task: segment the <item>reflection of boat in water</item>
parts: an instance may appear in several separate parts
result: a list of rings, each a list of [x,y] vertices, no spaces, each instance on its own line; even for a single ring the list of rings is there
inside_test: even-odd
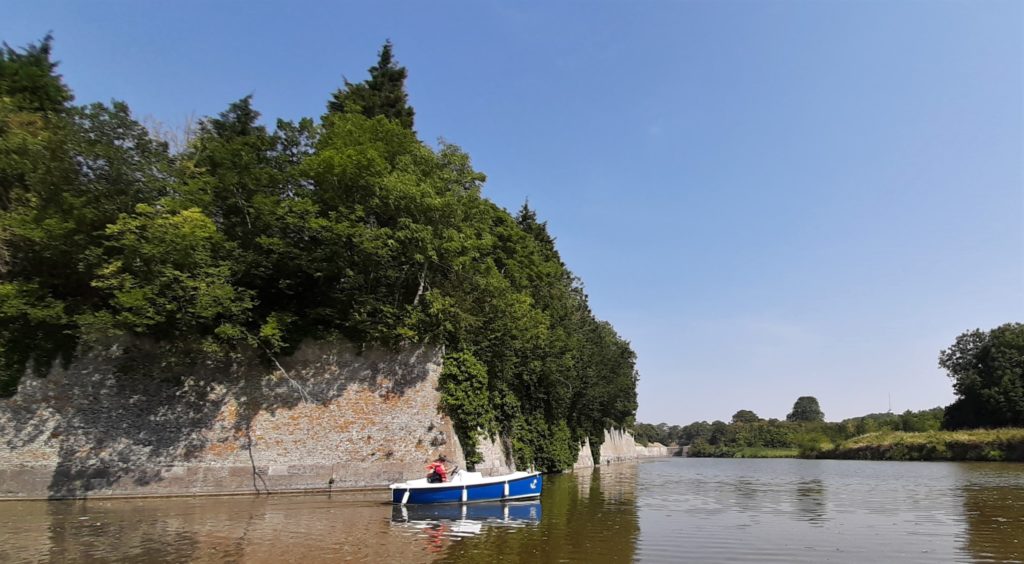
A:
[[[470,502],[524,499],[540,496],[542,487],[542,478],[539,472],[515,472],[500,476],[484,477],[478,472],[459,471],[454,474],[449,482],[429,483],[426,478],[417,479],[391,485],[393,504],[411,504],[466,503]]]
[[[539,500],[512,502],[489,502],[472,504],[410,505],[394,505],[392,513],[392,521],[398,523],[453,521],[515,523],[520,522],[524,523],[539,522],[541,517],[541,505]]]
[[[481,534],[486,528],[517,528],[530,527],[538,524],[541,518],[541,504],[538,499],[505,502],[485,502],[470,504],[392,505],[391,527],[402,529],[427,540],[427,551],[434,552],[442,551],[445,543],[455,539],[469,537]]]

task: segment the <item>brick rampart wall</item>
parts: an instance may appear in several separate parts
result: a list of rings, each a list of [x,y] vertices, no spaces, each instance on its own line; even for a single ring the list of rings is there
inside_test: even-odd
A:
[[[231,362],[204,363],[174,370],[161,364],[159,355],[136,343],[127,354],[121,345],[80,355],[68,369],[55,368],[45,379],[25,376],[15,397],[0,400],[0,498],[37,498],[261,492],[303,489],[375,486],[422,476],[425,463],[441,453],[464,468],[463,454],[448,419],[439,413],[437,385],[443,354],[437,347],[412,347],[397,353],[371,350],[360,352],[346,343],[307,343],[272,369],[252,354]]]

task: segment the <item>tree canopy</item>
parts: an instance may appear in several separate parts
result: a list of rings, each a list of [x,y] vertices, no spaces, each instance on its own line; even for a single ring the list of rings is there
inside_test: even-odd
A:
[[[739,410],[732,416],[731,421],[733,423],[755,423],[762,420],[752,410]]]
[[[811,422],[824,421],[824,415],[816,398],[812,396],[803,396],[798,398],[794,404],[792,411],[787,416],[787,421],[796,422]]]
[[[328,111],[340,113],[349,112],[360,113],[367,117],[381,116],[397,122],[407,129],[413,130],[414,110],[409,104],[404,82],[407,77],[407,69],[398,65],[393,55],[393,44],[388,40],[380,50],[377,64],[368,69],[371,78],[359,83],[351,83],[346,78],[343,89],[336,90],[328,104]]]
[[[949,348],[942,351],[939,356],[939,364],[953,381],[953,387],[958,399],[945,410],[944,427],[951,429],[989,427],[1024,426],[1024,323],[1007,323],[989,331],[973,330],[961,334]]]
[[[592,315],[581,281],[565,267],[544,222],[527,205],[515,216],[481,196],[485,176],[473,168],[469,156],[455,145],[427,146],[416,137],[404,87],[405,71],[394,62],[391,43],[385,44],[369,80],[337,92],[321,120],[278,121],[272,130],[263,124],[250,96],[232,103],[217,116],[203,119],[188,146],[176,154],[137,122],[124,102],[76,106],[50,60],[50,39],[18,51],[6,47],[0,59],[0,393],[11,395],[28,368],[43,376],[57,359],[69,361],[81,345],[109,335],[133,335],[159,342],[168,355],[227,354],[245,348],[271,356],[290,353],[304,340],[346,338],[356,343],[392,347],[421,343],[444,344],[447,354],[441,380],[443,407],[450,414],[471,462],[479,458],[472,448],[479,433],[505,435],[519,464],[553,471],[573,464],[584,437],[599,445],[606,427],[631,425],[636,408],[635,353],[610,325]]]
[[[35,112],[50,112],[63,110],[66,104],[72,100],[71,92],[64,84],[60,76],[55,71],[57,63],[51,60],[52,44],[52,37],[48,34],[40,43],[31,45],[20,51],[13,48],[5,42],[0,49],[0,95],[12,109]]]

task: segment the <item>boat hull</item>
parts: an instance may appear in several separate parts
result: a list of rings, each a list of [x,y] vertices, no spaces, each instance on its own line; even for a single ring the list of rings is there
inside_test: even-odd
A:
[[[420,504],[463,503],[525,499],[540,496],[542,489],[542,477],[538,472],[521,477],[487,483],[473,484],[432,485],[427,487],[392,487],[393,504]]]

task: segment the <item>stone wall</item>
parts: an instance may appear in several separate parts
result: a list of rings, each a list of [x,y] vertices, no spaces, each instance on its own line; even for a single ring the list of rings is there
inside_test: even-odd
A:
[[[643,446],[638,444],[635,446],[638,458],[653,457],[666,457],[670,456],[668,447],[656,442]]]
[[[499,437],[494,439],[484,436],[478,439],[479,443],[477,447],[478,452],[482,455],[483,461],[475,465],[475,471],[481,472],[485,476],[503,475],[516,471],[515,463],[508,454],[508,449],[503,440]]]
[[[600,463],[603,464],[628,460],[634,460],[638,458],[637,445],[632,436],[627,431],[613,429],[604,431],[604,441],[601,446],[600,451]]]
[[[449,420],[438,412],[437,382],[444,352],[434,347],[409,348],[397,353],[370,350],[361,352],[345,343],[306,343],[293,356],[280,359],[280,369],[271,369],[252,355],[231,361],[203,362],[188,367],[168,368],[153,348],[136,343],[126,348],[121,344],[83,354],[67,369],[55,368],[45,379],[25,376],[15,397],[0,400],[0,498],[51,498],[114,495],[160,495],[275,491],[337,487],[379,486],[423,475],[425,463],[444,452],[454,464],[466,466]]]
[[[599,461],[602,465],[614,462],[629,461],[645,458],[658,457],[665,457],[673,455],[670,448],[657,443],[653,443],[645,447],[636,443],[632,435],[625,430],[604,430],[604,440],[600,448]],[[589,439],[587,439],[580,449],[574,469],[585,468],[594,466]]]
[[[594,467],[594,461],[591,449],[591,445],[588,437],[582,445],[578,454],[577,460],[573,467],[575,469]]]

